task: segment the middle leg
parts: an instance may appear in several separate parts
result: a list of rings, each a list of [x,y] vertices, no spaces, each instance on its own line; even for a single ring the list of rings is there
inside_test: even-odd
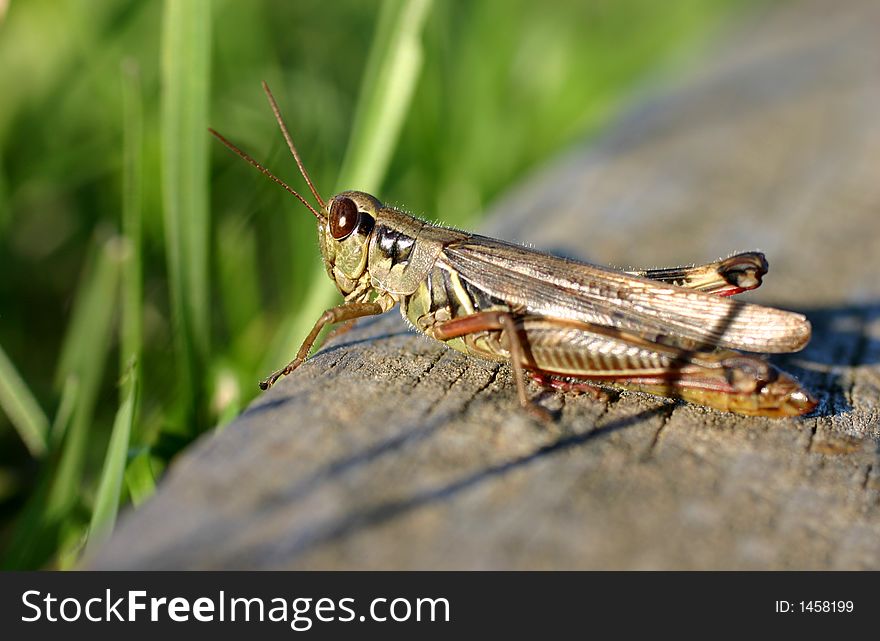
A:
[[[511,365],[520,404],[525,410],[543,421],[548,421],[552,419],[550,412],[534,403],[528,396],[525,381],[526,367],[535,363],[522,336],[522,329],[514,315],[510,312],[498,311],[479,312],[462,317],[439,323],[431,327],[428,333],[434,338],[444,342],[455,338],[471,337],[482,332],[499,332],[498,349],[490,352],[487,348],[483,353],[472,343],[470,347],[476,356],[507,357]]]

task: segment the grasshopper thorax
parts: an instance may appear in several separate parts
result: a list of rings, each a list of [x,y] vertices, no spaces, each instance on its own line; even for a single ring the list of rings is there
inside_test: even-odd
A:
[[[369,285],[369,274],[367,268],[370,241],[375,228],[377,215],[382,206],[381,202],[369,194],[356,191],[345,191],[331,198],[323,208],[324,218],[318,221],[319,242],[326,271],[343,295],[347,295],[358,289],[366,289]]]

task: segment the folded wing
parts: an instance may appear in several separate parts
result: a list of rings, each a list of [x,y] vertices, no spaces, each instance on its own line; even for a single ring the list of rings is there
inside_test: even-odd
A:
[[[810,338],[811,326],[803,315],[703,293],[638,277],[608,268],[553,256],[490,238],[474,236],[445,246],[441,258],[464,279],[518,309],[541,315],[578,320],[628,330],[652,340],[662,340],[663,336],[693,340],[702,345],[771,353],[796,351],[804,347]]]

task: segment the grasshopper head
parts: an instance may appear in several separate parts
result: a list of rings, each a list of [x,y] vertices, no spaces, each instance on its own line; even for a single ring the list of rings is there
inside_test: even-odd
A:
[[[324,217],[318,221],[319,238],[323,261],[328,274],[342,294],[347,294],[354,290],[362,279],[366,276],[368,249],[377,214],[382,205],[376,198],[364,192],[346,191],[335,196],[328,201],[323,210]]]

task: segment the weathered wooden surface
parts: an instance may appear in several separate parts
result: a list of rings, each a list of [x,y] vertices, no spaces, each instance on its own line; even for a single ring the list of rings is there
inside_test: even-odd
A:
[[[822,399],[818,414],[801,420],[748,419],[628,393],[605,402],[532,390],[548,408],[562,408],[559,423],[543,427],[519,412],[509,369],[472,360],[408,332],[396,314],[361,323],[256,402],[223,433],[204,438],[176,462],[153,500],[126,518],[92,567],[112,568],[880,568],[880,238],[880,49],[877,38],[880,3],[791,2],[738,28],[706,61],[676,85],[650,92],[600,140],[567,156],[497,206],[486,231],[603,263],[656,265],[708,260],[736,249],[765,249],[772,268],[763,288],[748,298],[805,311],[814,322],[814,340],[802,354],[779,360]]]

